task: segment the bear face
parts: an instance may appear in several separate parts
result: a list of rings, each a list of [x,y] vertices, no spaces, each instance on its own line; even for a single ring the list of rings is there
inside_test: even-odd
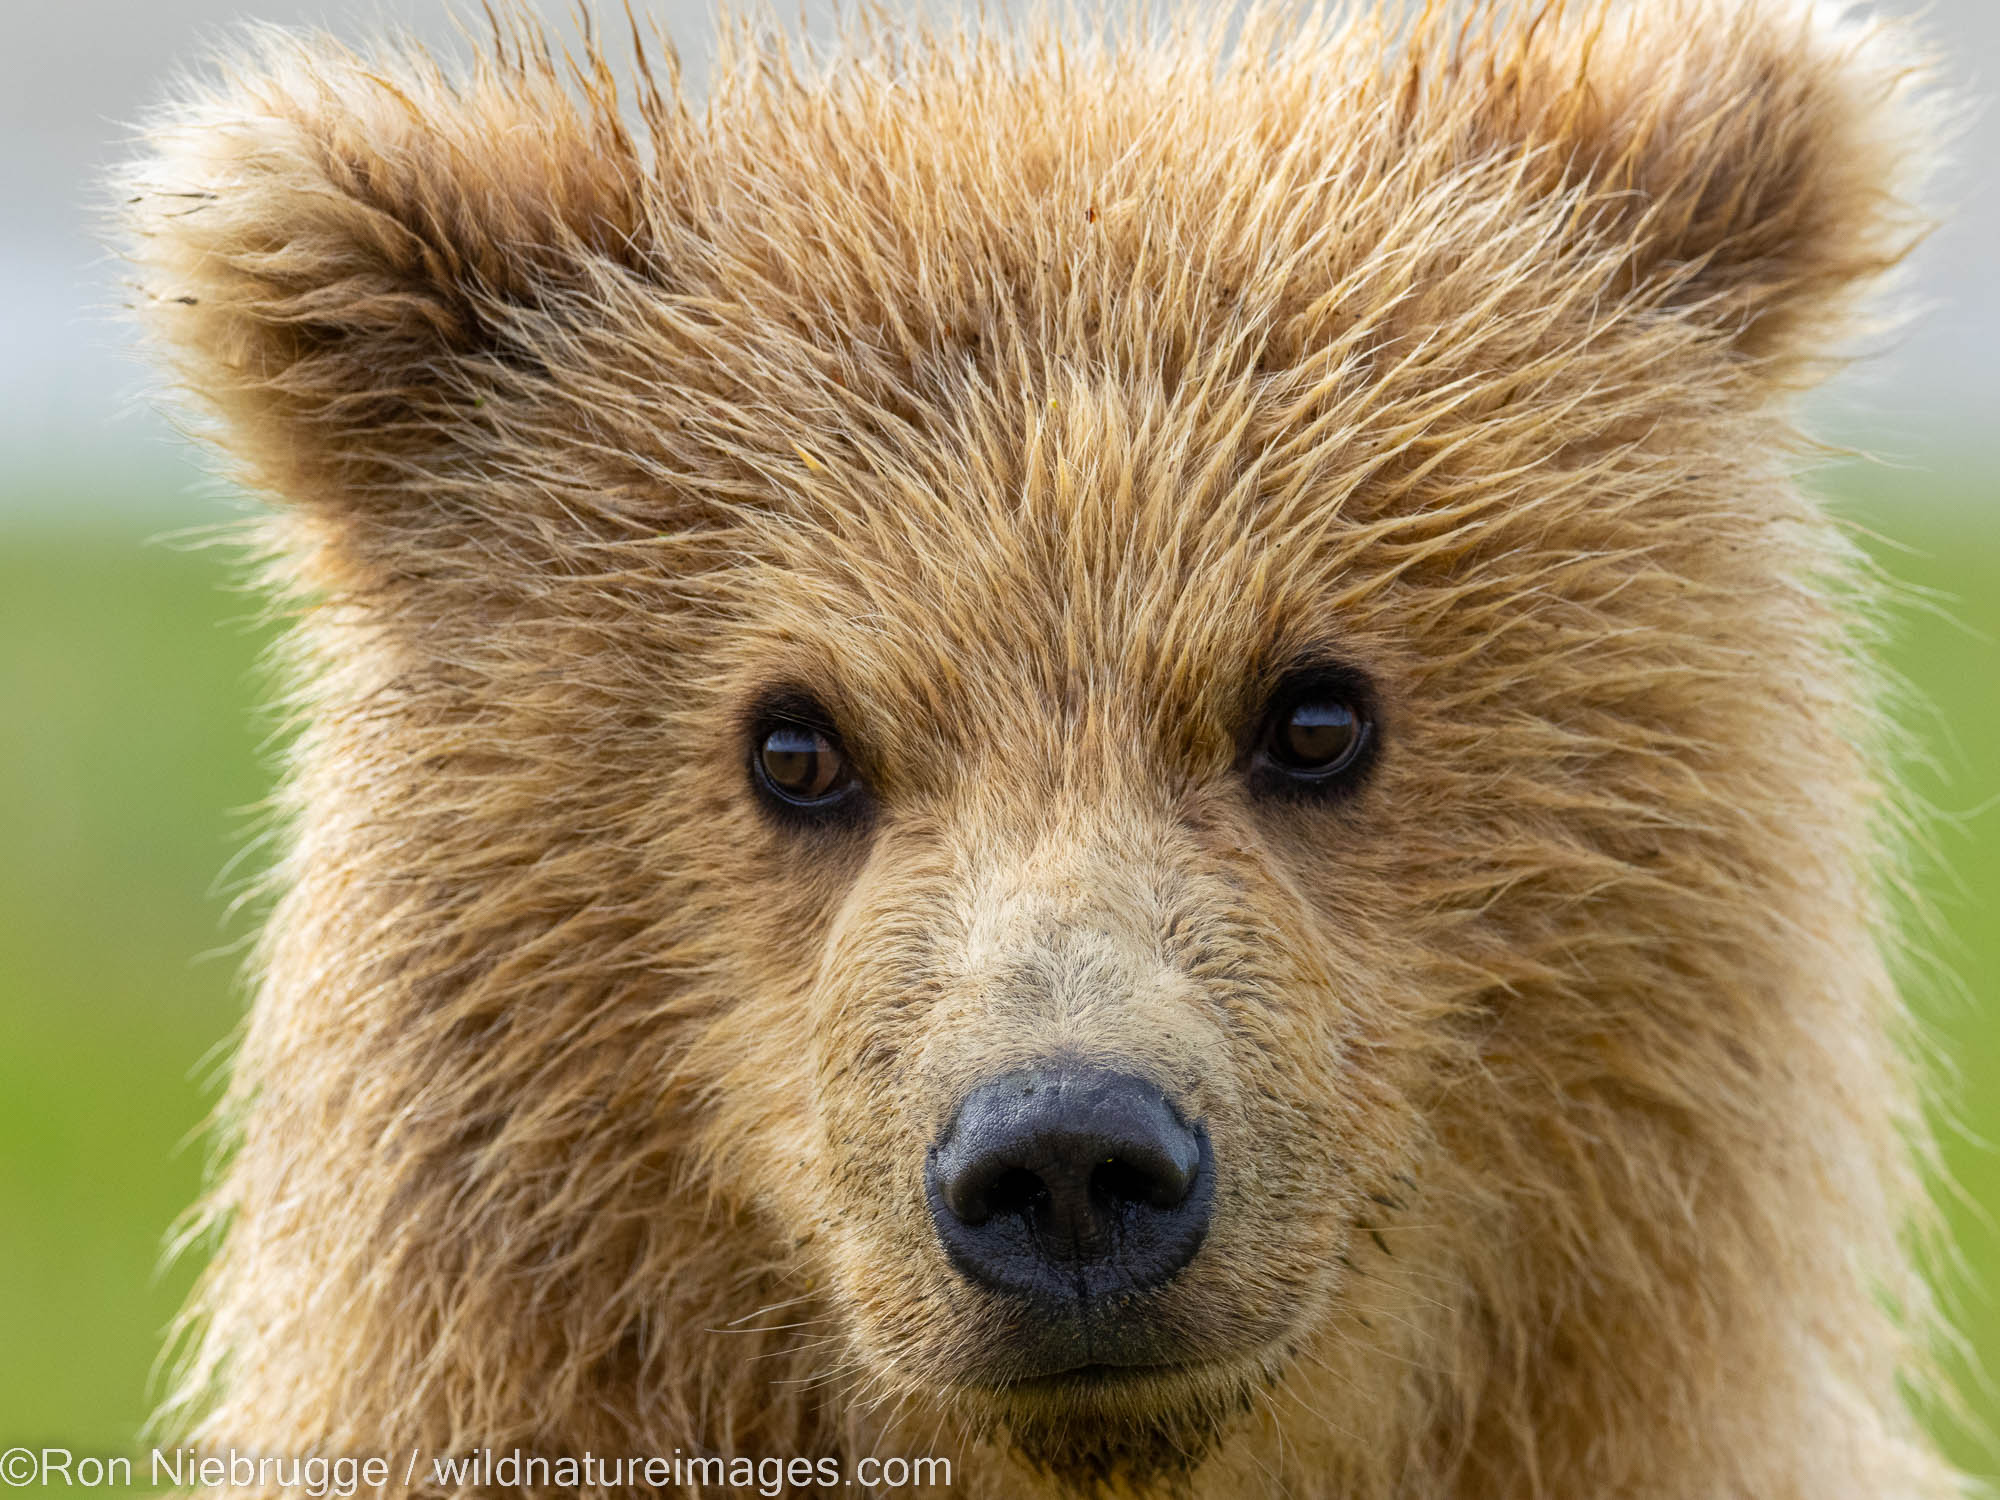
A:
[[[882,38],[804,72],[739,38],[702,117],[646,73],[629,116],[595,47],[568,80],[532,26],[509,22],[470,73],[273,35],[156,129],[128,204],[147,315],[246,483],[286,501],[263,526],[272,580],[298,604],[294,822],[232,1094],[235,1137],[209,1211],[230,1226],[204,1284],[181,1418],[197,1439],[285,1447],[873,1450],[950,1434],[982,1495],[1102,1486],[1244,1494],[1914,1494],[1948,1482],[1902,1411],[1924,1297],[1897,1239],[1915,1200],[1885,932],[1878,724],[1852,621],[1864,588],[1847,544],[1790,482],[1789,396],[1823,373],[1866,285],[1906,251],[1923,107],[1890,32],[1843,30],[1801,6],[1688,3],[1598,14],[1535,6],[1311,20],[1258,10],[1238,37],[1190,12],[1160,36]]]

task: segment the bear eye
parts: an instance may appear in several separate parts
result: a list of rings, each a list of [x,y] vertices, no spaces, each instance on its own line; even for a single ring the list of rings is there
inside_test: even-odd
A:
[[[839,742],[829,732],[802,722],[780,722],[764,728],[757,744],[754,763],[761,784],[781,801],[801,807],[823,807],[842,798],[853,787],[855,778]]]
[[[1275,693],[1263,718],[1252,762],[1253,778],[1262,790],[1283,795],[1324,795],[1350,788],[1358,782],[1372,758],[1375,740],[1371,695],[1365,678],[1343,668],[1297,674]]]
[[[1343,767],[1358,749],[1361,737],[1361,719],[1352,705],[1338,699],[1320,699],[1296,704],[1275,724],[1271,747],[1273,759],[1287,769],[1312,774],[1328,774]]]

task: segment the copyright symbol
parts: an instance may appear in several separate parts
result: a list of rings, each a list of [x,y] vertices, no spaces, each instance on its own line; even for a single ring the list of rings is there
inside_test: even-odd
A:
[[[11,1486],[22,1486],[33,1482],[39,1475],[39,1464],[32,1451],[23,1447],[14,1447],[0,1455],[0,1481]]]

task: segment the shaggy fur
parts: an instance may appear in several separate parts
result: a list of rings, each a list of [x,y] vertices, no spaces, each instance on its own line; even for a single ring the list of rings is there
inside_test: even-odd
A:
[[[1856,294],[1906,253],[1927,111],[1900,37],[1781,0],[1649,0],[1219,16],[1194,7],[1155,30],[1063,22],[943,37],[875,22],[818,62],[733,30],[705,106],[664,77],[622,109],[598,44],[573,63],[516,19],[461,73],[406,47],[361,57],[324,38],[262,34],[153,130],[126,209],[149,324],[247,486],[283,499],[264,537],[297,622],[292,824],[207,1219],[222,1236],[193,1308],[199,1337],[170,1419],[204,1448],[951,1456],[965,1497],[1108,1491],[1222,1497],[1917,1497],[1955,1487],[1904,1408],[1931,1322],[1907,1249],[1922,1147],[1889,962],[1882,729],[1855,622],[1866,592],[1854,553],[1794,483],[1789,404],[1855,332]],[[1064,1389],[1012,1388],[994,1362],[1007,1313],[945,1261],[923,1208],[924,1153],[973,1083],[1061,1051],[1117,1060],[1208,1122],[1219,1178],[1209,1241],[1144,1312],[1204,1356],[1183,1369]],[[1382,757],[1365,789],[1331,807],[1260,801],[1238,773],[1245,728],[1288,663],[1328,653],[1371,676],[1382,703]],[[811,692],[833,715],[875,798],[866,824],[804,833],[768,816],[745,776],[745,715],[774,688]]]

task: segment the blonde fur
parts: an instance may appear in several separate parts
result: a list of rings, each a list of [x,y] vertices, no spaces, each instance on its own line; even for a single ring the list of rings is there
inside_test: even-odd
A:
[[[1907,1247],[1923,1139],[1891,975],[1884,730],[1855,624],[1868,590],[1855,555],[1796,483],[1790,401],[1850,345],[1864,292],[1910,247],[1931,111],[1901,34],[1782,0],[1523,3],[1420,10],[1182,7],[1156,26],[1067,19],[938,34],[877,18],[815,60],[731,24],[705,105],[644,65],[628,108],[596,39],[573,60],[511,14],[463,72],[404,45],[358,55],[323,37],[260,32],[151,130],[124,211],[148,325],[244,485],[283,500],[261,533],[276,589],[297,608],[290,826],[206,1221],[221,1238],[191,1311],[197,1340],[168,1422],[200,1446],[295,1452],[950,1454],[966,1497],[1105,1491],[1223,1497],[1919,1497],[1957,1486],[1905,1410],[1931,1320]],[[944,1262],[922,1208],[923,1152],[973,1082],[1065,1047],[1123,1059],[1209,1122],[1220,1176],[1210,1241],[1148,1312],[1212,1355],[1200,1368],[1067,1397],[991,1387],[1005,1315]],[[1338,807],[1264,806],[1235,774],[1243,727],[1284,662],[1322,651],[1367,672],[1384,705],[1377,774]],[[774,682],[807,688],[834,713],[881,809],[866,832],[800,835],[759,810],[743,772],[746,706]]]

